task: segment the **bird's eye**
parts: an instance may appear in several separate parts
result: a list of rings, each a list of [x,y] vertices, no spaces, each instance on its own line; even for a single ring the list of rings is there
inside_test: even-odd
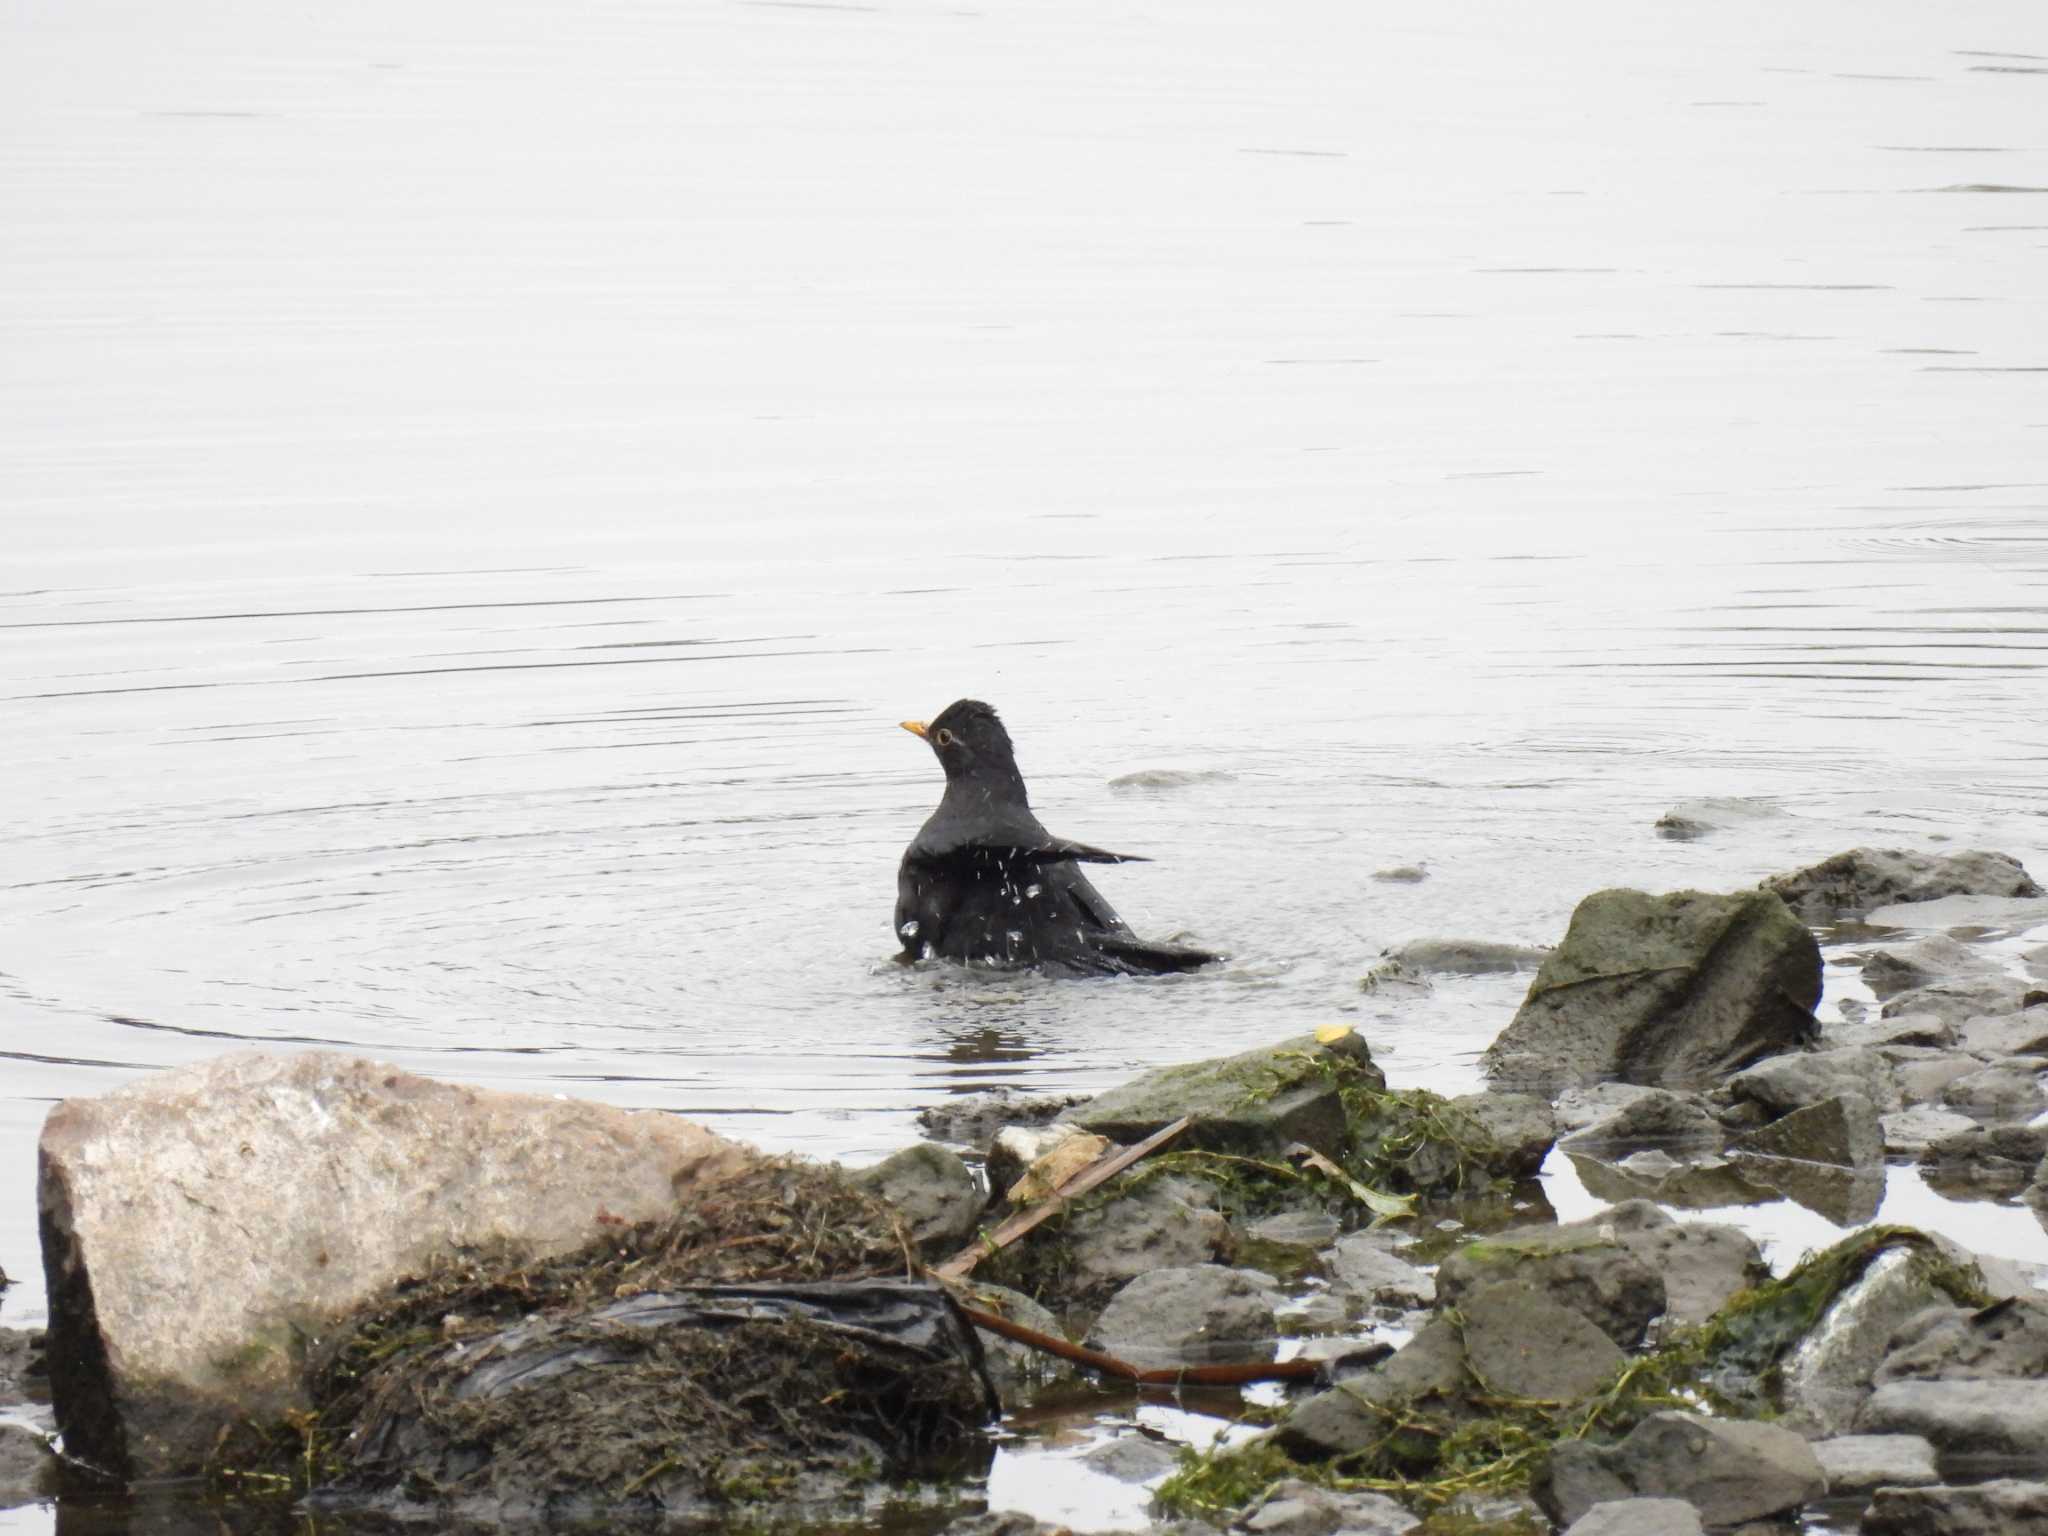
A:
[[[948,728],[940,728],[935,734],[935,740],[937,745],[942,748],[952,746],[956,739],[953,733]]]

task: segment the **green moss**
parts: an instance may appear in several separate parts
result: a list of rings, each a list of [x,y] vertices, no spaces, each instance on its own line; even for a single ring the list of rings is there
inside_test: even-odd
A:
[[[1627,1362],[1602,1388],[1584,1401],[1569,1404],[1479,1395],[1378,1404],[1356,1394],[1359,1405],[1381,1421],[1377,1439],[1356,1451],[1319,1463],[1298,1463],[1265,1438],[1244,1449],[1190,1457],[1158,1493],[1161,1505],[1177,1513],[1205,1515],[1237,1509],[1281,1478],[1295,1477],[1339,1489],[1369,1489],[1395,1495],[1420,1511],[1434,1511],[1462,1493],[1525,1492],[1555,1446],[1571,1439],[1618,1439],[1651,1413],[1671,1409],[1763,1418],[1776,1411],[1780,1365],[1835,1301],[1881,1254],[1905,1246],[1927,1282],[1965,1306],[1986,1303],[1980,1276],[1946,1258],[1928,1237],[1910,1228],[1886,1227],[1859,1233],[1804,1261],[1788,1275],[1740,1293],[1702,1327],[1677,1334],[1659,1349]],[[1447,1535],[1467,1528],[1440,1523],[1426,1528]],[[1504,1255],[1513,1245],[1493,1244]]]

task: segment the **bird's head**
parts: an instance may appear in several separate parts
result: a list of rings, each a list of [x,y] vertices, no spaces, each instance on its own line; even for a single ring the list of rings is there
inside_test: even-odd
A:
[[[967,777],[1021,782],[1010,737],[993,707],[979,700],[964,699],[954,702],[929,722],[903,721],[903,728],[925,739],[937,756],[950,782]]]

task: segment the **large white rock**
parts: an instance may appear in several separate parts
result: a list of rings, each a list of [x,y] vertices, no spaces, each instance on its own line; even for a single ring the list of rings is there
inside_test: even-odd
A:
[[[544,1256],[576,1249],[610,1228],[663,1217],[759,1160],[758,1153],[673,1116],[432,1081],[379,1063],[323,1052],[278,1056],[248,1051],[166,1073],[96,1098],[67,1100],[49,1114],[40,1140],[39,1199],[50,1307],[49,1355],[54,1403],[69,1451],[125,1477],[180,1476],[201,1470],[224,1425],[267,1418],[302,1405],[301,1364],[329,1321],[396,1281],[441,1259],[479,1253]]]

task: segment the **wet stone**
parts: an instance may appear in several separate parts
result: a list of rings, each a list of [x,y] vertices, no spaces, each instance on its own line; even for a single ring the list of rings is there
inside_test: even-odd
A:
[[[1005,1396],[1026,1386],[1039,1386],[1076,1374],[1076,1367],[1062,1358],[982,1328],[975,1329],[991,1379]],[[1007,1287],[974,1281],[962,1290],[962,1300],[968,1305],[1057,1339],[1067,1339],[1067,1334],[1058,1317],[1035,1300]]]
[[[2048,1378],[2048,1296],[2030,1290],[1973,1311],[1951,1307],[1927,1314],[1910,1337],[1897,1337],[1875,1374],[1877,1383],[1910,1379]]]
[[[1178,1463],[1178,1454],[1173,1448],[1145,1435],[1132,1433],[1122,1434],[1091,1448],[1079,1459],[1092,1470],[1122,1482],[1147,1483],[1162,1479],[1173,1471]]]
[[[2028,1119],[2048,1106],[2048,1091],[2044,1091],[2041,1079],[2048,1060],[2029,1058],[2017,1058],[1951,1079],[1942,1092],[1942,1102],[1948,1106],[1983,1122],[2005,1122]]]
[[[1886,1154],[1920,1156],[1931,1144],[1958,1133],[1978,1130],[1977,1122],[1960,1113],[1927,1105],[1916,1105],[1881,1118]]]
[[[1486,1390],[1516,1397],[1564,1402],[1579,1401],[1611,1378],[1627,1359],[1619,1347],[1589,1320],[1527,1284],[1512,1280],[1467,1295],[1460,1304],[1468,1368]]]
[[[1883,1131],[1875,1106],[1862,1093],[1846,1092],[1791,1112],[1736,1142],[1731,1150],[1766,1157],[1860,1169],[1880,1164],[1883,1154]]]
[[[1806,923],[1829,923],[1846,913],[1869,913],[1889,905],[1922,902],[1959,894],[2033,898],[2043,893],[2017,861],[2001,853],[1971,850],[1946,855],[1894,849],[1855,848],[1802,870],[1766,879],[1762,886],[1779,894]]]
[[[1557,1446],[1536,1489],[1537,1499],[1556,1520],[1570,1525],[1600,1503],[1641,1496],[1679,1498],[1691,1504],[1709,1527],[1730,1526],[1791,1511],[1825,1494],[1826,1480],[1807,1441],[1791,1430],[1772,1423],[1712,1420],[1674,1411],[1650,1415],[1616,1445],[1602,1446],[1575,1440]]]
[[[1899,1244],[1879,1254],[1832,1301],[1781,1366],[1782,1390],[1787,1420],[1829,1435],[1850,1430],[1871,1392],[1873,1378],[1902,1325],[1930,1307],[1948,1305],[1948,1297],[1934,1282],[1934,1258],[1920,1245]]]
[[[1923,1438],[1911,1435],[1841,1435],[1814,1442],[1814,1451],[1826,1475],[1831,1496],[1869,1492],[1881,1486],[1915,1486],[1939,1482],[1934,1446]]]
[[[1400,1536],[1420,1523],[1417,1517],[1391,1498],[1371,1492],[1340,1492],[1298,1480],[1284,1480],[1271,1487],[1258,1502],[1234,1523],[1234,1529],[1260,1536],[1371,1536]]]
[[[920,1111],[916,1118],[918,1126],[935,1139],[968,1147],[985,1148],[998,1130],[1007,1125],[1032,1125],[1045,1123],[1073,1104],[1085,1101],[1082,1095],[1026,1095],[1000,1088],[947,1101]]]
[[[2048,1483],[2005,1479],[1965,1486],[1885,1487],[1877,1489],[1860,1525],[1863,1536],[2038,1536],[2048,1529]]]
[[[2001,975],[1940,980],[1896,995],[1883,1004],[1882,1015],[1887,1018],[1927,1015],[1959,1031],[1972,1017],[2011,1014],[2025,1007],[2033,988],[2030,984]]]
[[[1855,1427],[1864,1433],[1903,1433],[1919,1435],[1935,1445],[1945,1472],[1952,1468],[1981,1472],[1995,1467],[2036,1468],[2048,1463],[2048,1379],[1987,1378],[1968,1380],[1892,1380],[1878,1386],[1860,1412]]]
[[[1201,1180],[1180,1176],[1146,1179],[1133,1191],[1072,1215],[1061,1237],[1069,1245],[1072,1261],[1070,1284],[1076,1296],[1102,1295],[1130,1280],[1162,1268],[1204,1264],[1229,1255],[1234,1244],[1227,1221],[1218,1209],[1217,1190]]]
[[[913,1242],[928,1258],[951,1253],[975,1233],[985,1199],[971,1172],[956,1154],[929,1142],[903,1149],[858,1176],[859,1180],[902,1214]]]
[[[1596,1150],[1606,1154],[1621,1148],[1654,1148],[1682,1158],[1688,1152],[1719,1151],[1726,1137],[1720,1120],[1700,1095],[1645,1087],[1606,1115],[1572,1132],[1564,1141],[1568,1150]]]
[[[1489,1169],[1512,1178],[1529,1178],[1538,1171],[1557,1137],[1554,1117],[1548,1101],[1534,1095],[1503,1092],[1484,1092],[1460,1096],[1450,1101],[1452,1107],[1463,1112],[1484,1131],[1498,1152],[1486,1160]]]
[[[1769,892],[1652,894],[1611,889],[1588,896],[1576,907],[1564,941],[1545,961],[1515,1018],[1487,1050],[1482,1061],[1495,1086],[1548,1093],[1610,1077],[1662,1086],[1703,1086],[1765,1056],[1806,1044],[1818,1033],[1811,1010],[1821,995],[1821,959],[1811,932]]]
[[[1564,1536],[1701,1536],[1704,1531],[1698,1511],[1683,1499],[1653,1498],[1633,1498],[1596,1504],[1570,1526]]]
[[[1325,1257],[1333,1288],[1342,1294],[1364,1301],[1400,1308],[1427,1307],[1435,1297],[1436,1279],[1388,1250],[1384,1239],[1372,1233],[1356,1233],[1339,1241]]]
[[[1929,1142],[1918,1158],[1929,1187],[1960,1198],[1995,1198],[2019,1194],[2027,1185],[2048,1150],[2048,1125],[2004,1125],[1988,1128],[1973,1124]]]
[[[1662,1274],[1597,1217],[1561,1226],[1513,1228],[1466,1245],[1446,1256],[1437,1272],[1436,1296],[1440,1305],[1460,1306],[1472,1291],[1508,1280],[1520,1281],[1540,1289],[1562,1305],[1592,1322],[1622,1349],[1640,1345],[1652,1320],[1666,1311],[1667,1298]]]
[[[1329,1156],[1342,1155],[1348,1128],[1339,1092],[1341,1072],[1375,1089],[1385,1085],[1362,1035],[1349,1031],[1330,1039],[1312,1034],[1230,1057],[1176,1065],[1152,1072],[1065,1112],[1061,1119],[1123,1143],[1138,1141],[1185,1115],[1194,1120],[1181,1145],[1272,1155],[1297,1141]]]
[[[1386,953],[1388,957],[1418,972],[1464,975],[1494,974],[1536,971],[1550,951],[1545,948],[1479,940],[1425,939],[1408,942]]]
[[[1781,1055],[1759,1063],[1730,1078],[1728,1088],[1736,1099],[1756,1102],[1774,1118],[1849,1091],[1861,1094],[1882,1110],[1899,1108],[1900,1094],[1890,1062],[1870,1048],[1847,1047]]]
[[[1600,1219],[1603,1227],[1612,1230],[1617,1240],[1662,1275],[1665,1289],[1667,1323],[1686,1327],[1706,1321],[1734,1294],[1767,1278],[1769,1271],[1754,1240],[1737,1227],[1716,1223],[1676,1221],[1649,1200],[1634,1200],[1614,1207]]]
[[[1882,947],[1869,951],[1862,960],[1861,977],[1880,1001],[1937,981],[1998,971],[1997,961],[1982,948],[1939,933],[1908,943]]]
[[[0,1422],[0,1509],[49,1497],[55,1493],[56,1462],[44,1437],[23,1425]]]
[[[1991,1057],[2020,1056],[2048,1056],[2048,1005],[2037,1004],[2014,1013],[1973,1017],[1965,1021],[1960,1030],[1959,1043],[1965,1050]]]
[[[1088,1333],[1088,1345],[1148,1370],[1178,1365],[1270,1361],[1277,1352],[1277,1329],[1269,1288],[1246,1272],[1208,1265],[1160,1269],[1133,1279],[1109,1301]]]

